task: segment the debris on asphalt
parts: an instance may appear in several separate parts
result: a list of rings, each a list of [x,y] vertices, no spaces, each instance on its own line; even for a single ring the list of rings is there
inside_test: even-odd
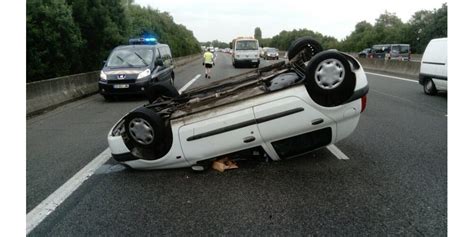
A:
[[[227,157],[224,157],[224,158],[217,160],[214,161],[212,167],[214,169],[220,172],[224,172],[226,170],[240,168],[236,165],[238,164],[233,160]]]

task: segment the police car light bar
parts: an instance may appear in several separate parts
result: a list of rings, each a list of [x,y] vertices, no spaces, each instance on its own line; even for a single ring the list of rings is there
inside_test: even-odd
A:
[[[131,38],[133,39],[129,39],[129,44],[155,44],[157,43],[157,39],[155,38]]]

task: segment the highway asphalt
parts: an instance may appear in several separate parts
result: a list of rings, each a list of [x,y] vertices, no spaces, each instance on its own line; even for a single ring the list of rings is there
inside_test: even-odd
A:
[[[351,136],[335,145],[351,159],[339,160],[325,148],[312,154],[281,162],[247,164],[236,170],[219,173],[212,170],[202,173],[195,173],[188,169],[153,171],[136,171],[123,169],[111,159],[36,228],[31,232],[31,236],[95,235],[118,236],[141,235],[211,235],[284,235],[414,235],[445,236],[447,231],[447,95],[426,96],[418,83],[368,74],[370,88],[367,109],[362,115],[357,129]],[[95,95],[27,120],[27,213],[107,147],[106,134],[115,121],[131,109],[146,102],[142,99],[129,98],[107,103],[99,95]],[[207,84],[200,60],[176,70],[176,87],[180,88],[197,75],[202,75],[190,88]],[[219,53],[212,80],[220,80],[250,69],[233,69],[229,55]]]

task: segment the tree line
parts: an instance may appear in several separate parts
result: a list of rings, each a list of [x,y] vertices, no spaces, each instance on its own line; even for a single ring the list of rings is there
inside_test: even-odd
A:
[[[168,44],[172,50],[173,56],[178,57],[200,52],[200,44],[194,36],[192,31],[188,30],[185,26],[175,23],[172,16],[167,12],[161,12],[150,7],[142,7],[133,3],[133,0],[27,0],[27,82],[35,81],[83,72],[91,71],[100,69],[111,50],[118,45],[127,44],[129,38],[141,36],[146,33],[156,34],[159,38],[159,42]]]
[[[294,39],[304,36],[311,36],[320,42],[325,50],[332,48],[347,52],[358,52],[365,48],[369,48],[376,44],[404,43],[410,44],[412,53],[422,53],[431,39],[443,37],[447,37],[447,5],[445,2],[440,8],[431,10],[423,10],[415,12],[409,21],[405,23],[393,13],[387,11],[379,16],[373,25],[366,21],[359,22],[355,26],[355,30],[348,36],[340,41],[333,37],[322,35],[321,33],[306,29],[301,29],[289,31],[282,31],[277,35],[270,38],[262,38],[262,30],[257,26],[254,31],[254,37],[259,40],[261,47],[274,47],[282,50],[286,50]]]

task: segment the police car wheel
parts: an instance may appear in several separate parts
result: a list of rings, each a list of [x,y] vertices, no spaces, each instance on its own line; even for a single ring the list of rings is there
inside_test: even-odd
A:
[[[113,101],[114,99],[114,97],[110,95],[102,95],[106,101]]]

